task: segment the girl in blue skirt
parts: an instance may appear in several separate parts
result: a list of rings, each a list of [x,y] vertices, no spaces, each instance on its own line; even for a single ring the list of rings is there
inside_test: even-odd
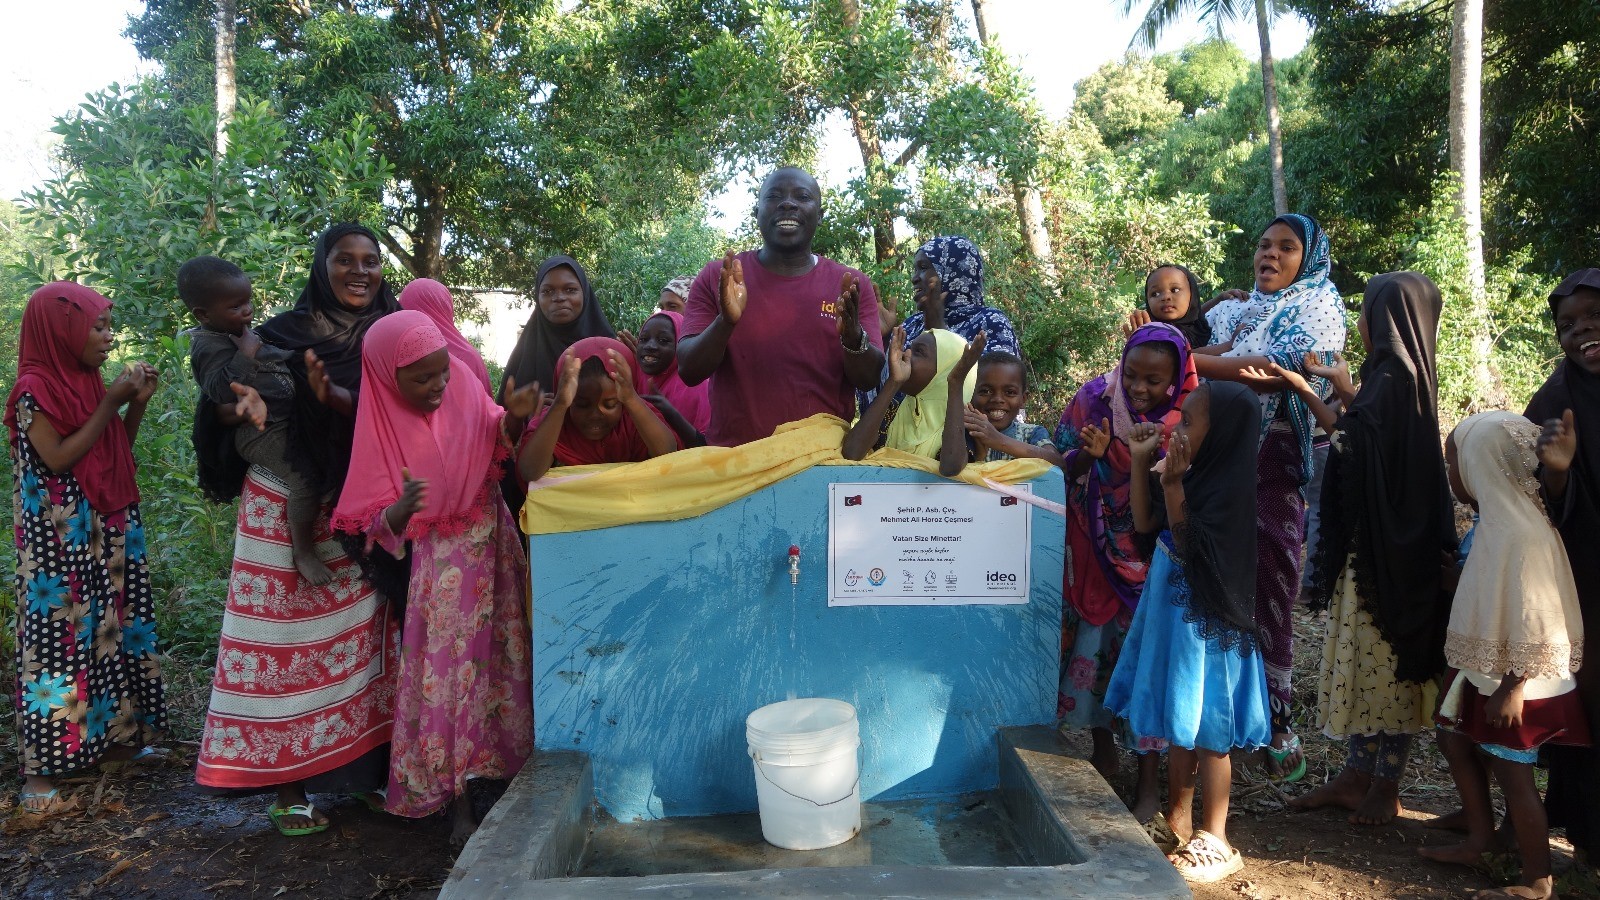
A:
[[[1231,779],[1230,749],[1255,749],[1270,743],[1269,697],[1255,622],[1257,444],[1260,431],[1260,404],[1251,390],[1233,382],[1210,382],[1188,395],[1159,469],[1160,494],[1151,485],[1152,460],[1162,440],[1159,424],[1141,424],[1133,431],[1131,493],[1135,528],[1142,534],[1161,532],[1142,594],[1105,696],[1105,706],[1138,736],[1164,739],[1169,744],[1167,821],[1180,843],[1169,859],[1187,881],[1212,882],[1240,871],[1244,861],[1224,836]],[[1192,809],[1197,775],[1204,800],[1198,829],[1194,827]]]

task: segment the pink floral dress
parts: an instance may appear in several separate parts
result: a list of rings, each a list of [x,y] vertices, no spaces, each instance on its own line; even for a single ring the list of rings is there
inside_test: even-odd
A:
[[[374,541],[399,559],[409,552],[412,561],[395,704],[387,810],[408,817],[428,816],[465,791],[468,778],[511,778],[532,753],[531,641],[528,617],[528,567],[517,529],[499,492],[490,490],[461,534],[433,534],[407,542],[391,532],[381,512],[368,532]]]

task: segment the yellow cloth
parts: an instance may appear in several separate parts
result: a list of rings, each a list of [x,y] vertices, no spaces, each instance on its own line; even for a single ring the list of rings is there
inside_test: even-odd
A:
[[[942,448],[949,401],[948,377],[967,348],[966,340],[953,332],[943,329],[930,329],[926,332],[934,342],[936,371],[927,385],[917,394],[904,397],[886,433],[886,447],[936,459]],[[975,364],[966,374],[963,384],[963,404],[970,402],[975,389],[977,368]]]
[[[647,521],[673,521],[704,514],[816,465],[874,465],[938,473],[937,461],[890,449],[878,450],[859,462],[842,459],[840,449],[846,430],[844,421],[830,415],[820,414],[780,427],[773,436],[741,446],[692,448],[641,462],[556,468],[532,487],[520,515],[522,529],[529,534],[547,534],[590,530]],[[1021,483],[1038,477],[1054,468],[1047,461],[1029,458],[968,465],[953,479],[983,487],[983,478],[1008,483]]]
[[[1413,734],[1433,728],[1433,714],[1438,692],[1437,686],[1432,680],[1423,683],[1399,682],[1395,676],[1396,659],[1389,644],[1383,640],[1371,615],[1361,608],[1351,573],[1352,558],[1345,567],[1331,599],[1319,679],[1317,722],[1327,737],[1338,739],[1384,732],[1391,734]]]

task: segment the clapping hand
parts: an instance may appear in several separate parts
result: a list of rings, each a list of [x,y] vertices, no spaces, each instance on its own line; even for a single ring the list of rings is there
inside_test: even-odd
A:
[[[1147,469],[1151,459],[1161,446],[1163,435],[1162,427],[1155,422],[1134,423],[1129,442],[1131,456]]]
[[[971,341],[967,343],[956,365],[950,373],[949,379],[952,384],[961,384],[981,356],[987,342],[986,331],[980,330]]]
[[[314,395],[319,402],[328,406],[333,386],[324,364],[311,349],[306,349],[305,354],[308,381]]]
[[[720,274],[719,293],[719,302],[722,316],[729,325],[736,325],[740,320],[748,299],[741,262],[731,250],[726,252],[723,267]]]
[[[902,326],[896,326],[892,331],[889,347],[887,351],[888,376],[883,389],[893,394],[910,379],[912,371],[912,352],[906,344],[905,331]]]
[[[1128,319],[1121,328],[1124,338],[1130,338],[1140,328],[1151,323],[1152,319],[1148,311],[1143,308],[1129,312]]]
[[[843,346],[857,351],[865,349],[864,345],[868,342],[860,321],[860,290],[859,281],[854,273],[846,272],[842,277],[839,297],[836,305],[838,334]]]
[[[140,370],[143,376],[143,380],[131,402],[138,405],[145,405],[153,395],[159,385],[159,372],[154,366],[147,362],[140,361],[131,365]]]
[[[557,388],[552,406],[566,410],[574,402],[578,385],[582,361],[575,356],[567,356],[564,364],[560,364],[560,369]]]
[[[265,402],[254,387],[235,382],[230,382],[230,389],[239,398],[234,407],[234,412],[244,423],[252,425],[259,431],[263,431],[266,423],[267,413]]]
[[[1543,423],[1541,432],[1537,440],[1536,453],[1541,465],[1551,472],[1565,472],[1569,470],[1574,459],[1578,448],[1574,417],[1572,409],[1565,409],[1560,419],[1552,418]]]
[[[519,420],[525,420],[529,418],[541,408],[543,397],[538,382],[534,382],[521,388],[517,387],[514,376],[508,375],[505,381],[503,394],[504,398],[503,405],[508,415]]]
[[[625,329],[617,332],[617,340],[627,347],[630,352],[637,356],[638,346],[638,341],[636,335]]]
[[[924,282],[923,290],[912,298],[924,315],[925,328],[946,328],[944,313],[948,297],[948,291],[944,289],[938,272],[930,268]]]
[[[963,426],[966,431],[981,448],[993,446],[1002,436],[985,414],[969,404],[963,408]],[[980,452],[980,457],[987,455]]]
[[[1083,450],[1096,459],[1102,459],[1109,448],[1112,432],[1111,426],[1108,419],[1103,418],[1100,425],[1088,424],[1079,432],[1079,439]],[[1158,427],[1155,431],[1157,447],[1159,445],[1160,431]]]
[[[1191,451],[1187,436],[1181,433],[1175,433],[1168,442],[1165,468],[1161,475],[1161,481],[1164,488],[1171,488],[1180,485],[1191,461]]]
[[[611,364],[609,375],[615,383],[619,401],[625,405],[638,397],[633,381],[633,375],[631,368],[623,357],[614,350],[608,350],[607,355]]]

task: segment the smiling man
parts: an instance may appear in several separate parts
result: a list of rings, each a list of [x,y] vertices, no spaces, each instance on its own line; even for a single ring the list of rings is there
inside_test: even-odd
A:
[[[822,212],[821,193],[815,178],[800,168],[782,167],[767,176],[759,192],[755,218],[763,241],[761,249],[728,255],[705,266],[691,285],[677,356],[680,375],[689,386],[710,379],[711,422],[706,435],[711,445],[732,446],[770,436],[778,425],[826,412],[849,421],[855,414],[855,390],[876,388],[883,360],[879,329],[862,327],[862,322],[878,324],[878,304],[874,286],[861,272],[812,253],[812,243]]]

